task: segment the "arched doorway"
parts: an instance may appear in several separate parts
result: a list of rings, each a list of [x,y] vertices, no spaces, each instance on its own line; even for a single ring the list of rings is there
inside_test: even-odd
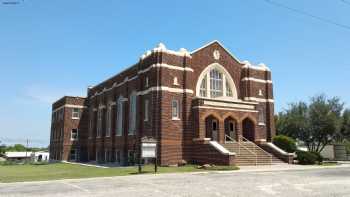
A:
[[[243,131],[242,130],[243,136],[243,137],[249,140],[249,141],[253,141],[254,143],[255,139],[255,127],[254,123],[251,119],[247,118],[245,119],[244,119],[242,123],[242,127]]]
[[[206,138],[211,138],[211,140],[216,141],[218,140],[219,124],[219,123],[218,119],[211,115],[205,119],[206,125]]]
[[[237,121],[232,118],[233,117],[230,117],[226,118],[224,122],[225,126],[225,141],[228,141],[237,140]]]

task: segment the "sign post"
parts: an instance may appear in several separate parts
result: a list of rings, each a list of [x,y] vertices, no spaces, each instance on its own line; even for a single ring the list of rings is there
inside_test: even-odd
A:
[[[143,137],[141,140],[141,158],[154,158],[155,160],[155,173],[157,173],[157,141],[153,138]],[[141,166],[139,166],[139,172],[141,172]],[[139,165],[141,165],[140,163]]]

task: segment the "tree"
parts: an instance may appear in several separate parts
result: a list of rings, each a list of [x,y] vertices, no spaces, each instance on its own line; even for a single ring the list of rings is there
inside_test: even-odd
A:
[[[18,152],[22,152],[26,151],[26,147],[24,145],[20,144],[16,144],[13,146],[8,146],[6,149],[6,151],[9,151],[12,152],[10,151],[15,152],[13,151]]]
[[[318,95],[310,99],[310,103],[309,105],[303,102],[290,104],[288,109],[283,112],[279,113],[276,124],[278,134],[282,134],[303,141],[310,151],[320,153],[325,146],[332,142],[337,141],[341,129],[343,104],[338,97],[334,97],[329,99],[324,95]]]
[[[6,147],[3,143],[2,145],[0,140],[0,156],[5,154],[6,150]]]
[[[350,141],[350,109],[345,109],[347,110],[344,110],[342,117],[342,123],[341,127],[340,134],[342,138],[342,140],[345,140]]]

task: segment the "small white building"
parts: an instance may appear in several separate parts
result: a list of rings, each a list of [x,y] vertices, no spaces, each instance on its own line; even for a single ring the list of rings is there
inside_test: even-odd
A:
[[[6,152],[5,155],[5,159],[11,161],[23,161],[27,159],[29,160],[31,157],[31,152]]]
[[[6,152],[5,155],[5,159],[11,161],[15,161],[19,162],[27,160],[38,162],[39,161],[49,161],[49,152],[45,152],[41,151],[39,152]]]
[[[31,155],[31,159],[36,162],[45,161],[49,161],[49,152],[39,151],[41,152],[33,152]]]

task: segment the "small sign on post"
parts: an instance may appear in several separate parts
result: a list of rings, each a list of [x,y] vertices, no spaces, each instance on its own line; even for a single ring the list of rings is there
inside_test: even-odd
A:
[[[154,158],[155,160],[155,172],[157,172],[157,141],[153,138],[143,137],[141,140],[141,158]],[[141,170],[141,166],[139,166],[140,171]],[[140,163],[139,165],[141,165]]]

